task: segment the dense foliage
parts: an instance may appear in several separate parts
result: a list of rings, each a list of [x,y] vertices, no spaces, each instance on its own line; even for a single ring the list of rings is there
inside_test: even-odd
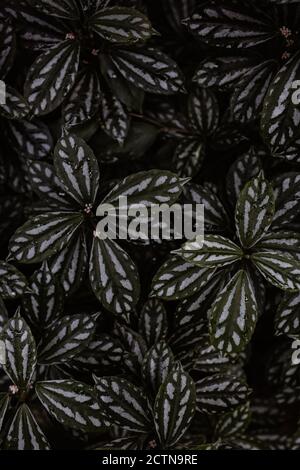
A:
[[[121,449],[298,449],[300,444],[300,360],[292,360],[300,331],[300,83],[300,0],[0,0],[0,79],[6,83],[6,104],[0,104],[0,340],[6,349],[6,362],[0,370],[0,449],[110,448]],[[201,203],[205,205],[205,241],[202,247],[198,240],[103,240],[96,236],[97,206],[107,203],[117,206],[120,196],[127,196],[129,208],[158,203],[172,204]]]

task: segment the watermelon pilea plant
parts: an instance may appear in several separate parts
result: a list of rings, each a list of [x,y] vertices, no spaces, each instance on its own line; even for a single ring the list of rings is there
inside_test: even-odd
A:
[[[300,99],[300,0],[41,0],[1,0],[0,9],[0,450],[113,449],[170,451],[300,449]],[[204,206],[204,237],[185,238],[164,216],[189,206],[193,227],[198,226],[198,204]],[[148,215],[153,207],[161,207],[161,220]],[[144,221],[159,233],[140,229]],[[161,235],[166,224],[169,228],[169,238]],[[104,220],[114,221],[106,231]]]

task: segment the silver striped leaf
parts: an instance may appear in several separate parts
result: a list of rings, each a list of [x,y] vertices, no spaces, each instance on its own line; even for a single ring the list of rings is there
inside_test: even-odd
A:
[[[289,253],[294,256],[296,260],[300,261],[300,234],[296,232],[288,231],[278,231],[274,232],[268,232],[263,238],[255,247],[255,251],[279,251],[283,253]]]
[[[230,57],[218,57],[211,59],[205,59],[200,65],[196,71],[192,81],[196,82],[201,87],[216,87],[230,89],[238,85],[245,75],[253,69],[253,67],[257,65],[257,60],[255,60],[246,56],[232,56]]]
[[[203,287],[190,297],[181,301],[176,308],[173,326],[176,328],[194,324],[196,322],[203,318],[206,318],[207,311],[215,299],[216,295],[220,289],[227,281],[229,274],[226,275],[223,270],[221,271],[217,271],[215,275]]]
[[[216,423],[215,432],[216,437],[224,439],[238,435],[238,436],[243,435],[246,431],[250,422],[251,417],[250,412],[250,403],[248,402],[239,406],[232,411],[221,416]]]
[[[67,315],[60,319],[53,322],[46,330],[38,347],[38,364],[48,365],[64,363],[74,358],[82,352],[86,348],[93,338],[95,331],[98,314],[94,315],[77,314],[75,315]]]
[[[16,298],[17,296],[21,296],[24,292],[27,285],[27,281],[24,275],[20,272],[13,266],[3,261],[0,261],[0,296],[4,299]]]
[[[119,341],[107,334],[101,334],[89,343],[84,350],[71,361],[71,369],[75,367],[75,370],[81,373],[83,371],[90,373],[101,368],[110,368],[111,371],[113,367],[118,367],[124,356],[124,351]]]
[[[151,297],[160,298],[166,300],[175,300],[187,298],[202,289],[210,280],[214,274],[214,270],[207,268],[200,268],[189,262],[185,261],[178,256],[173,255],[163,264],[154,277],[152,283]]]
[[[99,400],[108,422],[128,431],[139,433],[147,433],[151,430],[152,426],[150,410],[147,398],[143,390],[124,379],[117,377],[105,377],[99,378],[95,377],[96,387]]]
[[[211,90],[197,87],[189,96],[188,101],[188,113],[189,121],[192,126],[194,130],[202,135],[209,136],[213,134],[218,129],[220,115],[218,102],[216,96]]]
[[[205,156],[205,147],[204,143],[197,139],[193,138],[189,138],[181,141],[176,148],[173,158],[173,165],[174,169],[179,176],[184,178],[196,176],[200,170],[204,160]]]
[[[35,387],[36,393],[40,401],[47,411],[52,416],[61,424],[72,429],[76,429],[85,432],[100,432],[107,423],[93,387],[74,380],[54,380],[52,381],[37,382]]]
[[[261,161],[259,157],[260,155],[260,151],[252,145],[247,153],[244,154],[235,161],[231,166],[227,174],[226,181],[226,190],[228,197],[230,203],[235,206],[241,192],[245,186],[247,182],[257,176],[262,169]]]
[[[186,242],[181,248],[173,253],[181,257],[188,262],[197,266],[208,269],[219,268],[237,262],[243,257],[243,253],[240,247],[230,240],[220,235],[206,235],[203,243],[196,240]]]
[[[112,240],[101,240],[97,237],[94,238],[91,254],[89,272],[90,281],[93,292],[106,309],[117,314],[126,314],[132,311],[139,299],[140,291],[139,277],[136,266],[127,253],[117,244]]]
[[[0,393],[0,427],[1,431],[3,429],[3,425],[6,414],[7,411],[10,403],[10,397],[9,395],[4,393]]]
[[[3,329],[8,320],[8,313],[5,305],[1,297],[0,298],[0,336],[1,336]]]
[[[61,315],[63,308],[63,300],[60,288],[55,281],[54,275],[49,268],[48,263],[44,262],[41,267],[41,268],[34,272],[29,283],[28,289],[30,293],[24,295],[22,299],[22,305],[26,318],[28,318],[31,324],[44,328],[48,325],[52,323],[55,319]]]
[[[28,177],[33,190],[41,199],[45,199],[54,206],[71,210],[73,199],[65,192],[65,188],[55,173],[53,165],[46,162],[34,161],[28,161]]]
[[[251,255],[251,260],[255,266],[269,283],[280,289],[292,292],[299,291],[300,289],[300,261],[298,261],[294,255],[287,252],[275,251],[258,251]]]
[[[248,182],[240,194],[236,205],[235,218],[236,227],[241,244],[244,248],[248,248],[252,247],[262,238],[269,228],[272,222],[275,210],[275,200],[272,186],[265,179],[261,171],[260,174]]]
[[[176,93],[184,90],[184,78],[176,63],[164,53],[156,49],[150,48],[134,51],[125,49],[119,49],[110,55],[112,62],[123,77],[136,87],[150,93],[165,94],[167,95]]]
[[[212,345],[208,334],[204,334],[198,347],[195,356],[192,369],[195,371],[207,374],[218,373],[226,372],[226,369],[229,368],[232,363],[234,363],[234,358],[227,356],[223,356],[218,349],[217,349]]]
[[[79,64],[80,47],[78,42],[74,40],[66,40],[53,47],[39,56],[29,69],[24,88],[25,92],[25,96],[34,115],[44,115],[49,113],[58,108],[73,86],[75,82]]]
[[[12,65],[13,59],[15,54],[16,46],[16,39],[14,30],[12,25],[8,22],[0,21],[0,45],[1,43],[0,50],[0,78],[3,80],[9,72]]]
[[[100,173],[97,160],[91,148],[86,144],[84,140],[75,135],[67,134],[58,141],[55,148],[54,155],[54,165],[57,175],[66,189],[66,192],[72,196],[78,204],[84,207],[88,207],[95,202],[99,186]]]
[[[184,191],[184,195],[187,202],[188,203],[204,204],[205,218],[204,222],[206,226],[212,225],[218,227],[222,228],[226,227],[229,223],[228,216],[224,207],[220,199],[216,193],[208,186],[202,186],[190,183],[185,186]]]
[[[289,159],[297,158],[297,154],[294,150],[290,151],[289,147],[298,146],[300,141],[298,129],[300,121],[300,108],[293,103],[293,94],[295,90],[293,87],[293,83],[300,78],[300,54],[296,53],[288,62],[284,64],[275,77],[272,82],[265,99],[264,104],[261,123],[262,134],[265,141],[269,146],[273,155],[282,155]]]
[[[69,20],[80,20],[80,12],[78,8],[77,0],[29,0],[30,4],[41,11],[46,14],[51,15]]]
[[[176,330],[168,340],[168,342],[172,350],[181,361],[181,354],[187,352],[192,352],[196,351],[200,344],[204,334],[207,330],[207,320],[199,320],[196,323],[182,327]]]
[[[51,450],[48,441],[43,432],[29,408],[24,402],[18,408],[14,416],[7,434],[4,446],[4,450]]]
[[[154,417],[156,430],[161,444],[163,448],[170,448],[174,446],[187,431],[194,416],[196,408],[196,392],[195,385],[192,379],[188,374],[181,370],[176,370],[169,374],[160,388],[155,401],[154,410]]]
[[[18,311],[13,318],[8,321],[3,330],[2,337],[5,346],[6,356],[6,364],[3,366],[5,371],[15,385],[17,385],[19,389],[26,390],[31,383],[36,366],[36,359],[37,357],[35,341],[30,329],[25,320],[21,317]]]
[[[27,264],[41,262],[66,247],[70,241],[73,235],[78,229],[83,222],[83,218],[82,214],[74,212],[55,212],[35,216],[18,229],[10,241],[9,247],[10,255],[10,259]]]
[[[148,18],[139,11],[133,8],[129,8],[116,6],[115,7],[107,8],[96,12],[93,16],[89,18],[89,27],[103,39],[111,43],[124,44],[129,44],[146,41],[151,38],[154,31]]]
[[[181,194],[184,186],[188,180],[180,178],[175,174],[169,171],[153,170],[141,172],[129,176],[120,181],[109,193],[102,202],[102,204],[107,203],[123,208],[119,200],[120,197],[127,197],[127,209],[134,208],[138,209],[139,205],[145,206],[149,208],[153,205],[167,204],[171,205],[177,201]]]
[[[272,228],[279,229],[284,225],[294,221],[298,214],[300,209],[300,173],[293,172],[289,172],[275,178],[272,183],[274,192],[276,205],[275,214],[273,219]]]
[[[298,292],[293,294],[285,293],[276,313],[274,321],[275,332],[278,336],[283,334],[291,336],[295,335],[299,335],[300,331],[300,293]]]
[[[208,314],[209,318],[209,325],[211,342],[217,350],[221,351],[223,355],[241,352],[249,342],[253,334],[256,325],[258,314],[258,309],[253,286],[248,273],[244,270],[239,270],[231,280],[218,295]]]
[[[164,382],[169,374],[172,370],[174,365],[174,357],[172,351],[164,341],[159,341],[154,345],[150,348],[145,357],[143,362],[142,371],[143,377],[148,390],[152,393],[154,397],[157,395],[159,388]]]
[[[251,392],[247,384],[234,376],[226,374],[214,374],[200,380],[196,383],[197,403],[197,409],[202,412],[210,414],[219,413],[223,413],[243,404],[246,402]]]
[[[64,248],[49,261],[49,265],[52,272],[68,297],[80,286],[87,272],[88,256],[87,243],[84,231],[80,231],[80,233],[75,235],[70,241],[68,245]]]
[[[130,125],[130,118],[123,103],[115,96],[108,93],[102,92],[100,108],[101,124],[102,129],[114,140],[120,145],[123,145],[128,134],[129,129]]]
[[[0,103],[0,115],[8,119],[23,119],[29,114],[30,110],[28,104],[21,94],[16,90],[10,86],[7,85],[6,88],[5,97],[6,101],[4,105]]]
[[[270,60],[256,66],[250,71],[246,72],[243,78],[240,80],[231,97],[230,104],[230,109],[232,120],[241,124],[246,124],[257,120],[260,116],[262,110],[264,99],[270,85],[276,65],[276,61]]]
[[[167,318],[167,314],[164,306],[162,302],[158,299],[152,298],[147,301],[144,305],[141,312],[139,319],[139,331],[145,340],[148,346],[152,346],[159,341],[165,338],[167,331],[168,325]]]
[[[42,159],[48,157],[53,147],[53,139],[47,126],[42,122],[38,120],[20,120],[16,121],[9,121],[7,132],[9,141],[17,154],[21,154],[27,159]]]
[[[230,5],[224,1],[217,1],[213,0],[201,8],[188,19],[184,21],[188,28],[196,37],[210,46],[232,48],[249,48],[269,41],[280,34],[276,27],[276,23],[262,10],[258,9],[252,5],[248,8],[241,9],[240,6]]]
[[[97,337],[99,353],[101,354],[101,364],[105,367],[110,367],[118,366],[120,363],[124,354],[124,350],[123,347],[119,341],[113,337],[107,334],[102,334]]]
[[[115,334],[122,344],[125,350],[131,353],[137,360],[139,364],[142,364],[145,355],[147,351],[147,347],[146,343],[141,335],[125,325],[120,324],[116,323],[114,330]]]
[[[65,102],[62,110],[63,116],[64,127],[69,130],[74,127],[84,124],[93,118],[98,111],[101,101],[101,92],[99,78],[95,70],[87,68],[83,70],[83,72],[78,74],[78,77],[72,91]]]

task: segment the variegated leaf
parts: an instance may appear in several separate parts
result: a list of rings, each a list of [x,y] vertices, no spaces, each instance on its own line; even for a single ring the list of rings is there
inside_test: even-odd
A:
[[[29,408],[25,403],[18,408],[12,421],[5,440],[5,450],[50,450],[49,444],[43,432]]]
[[[25,96],[34,115],[45,115],[56,109],[62,102],[75,83],[79,62],[80,47],[77,41],[73,40],[67,40],[53,47],[38,57],[31,67],[28,73],[25,85]]]
[[[222,413],[234,408],[246,402],[251,391],[246,384],[234,376],[223,374],[215,374],[200,380],[196,383],[197,401],[197,407],[199,411],[211,414],[212,413]]]
[[[6,362],[4,366],[5,371],[15,385],[22,390],[26,390],[30,384],[36,367],[36,348],[35,341],[30,329],[18,312],[17,312],[15,316],[6,324],[2,334],[2,339],[5,345],[6,357]]]
[[[217,99],[213,92],[210,90],[202,88],[197,88],[194,92],[190,94],[188,102],[188,115],[190,123],[195,131],[205,136],[211,135],[217,130],[219,123],[219,107]]]
[[[250,421],[250,411],[249,402],[239,406],[232,411],[223,415],[219,418],[215,430],[215,435],[222,439],[242,434],[246,431]]]
[[[183,76],[176,63],[164,53],[156,49],[150,48],[140,50],[134,50],[120,49],[111,55],[112,62],[123,77],[136,87],[150,93],[167,94],[171,94],[179,92],[184,89],[184,81]]]
[[[110,94],[106,94],[102,92],[101,102],[100,109],[101,121],[101,125],[103,129],[112,139],[116,141],[122,146],[128,134],[130,123],[130,118],[123,103],[115,96]]]
[[[117,323],[114,331],[116,335],[122,344],[125,350],[131,353],[132,356],[134,356],[139,364],[142,364],[145,355],[147,351],[147,346],[142,336],[130,328],[124,325]]]
[[[186,179],[179,178],[177,175],[168,171],[154,170],[149,170],[151,171],[142,172],[131,175],[120,181],[109,193],[102,202],[115,205],[123,209],[122,205],[118,198],[123,197],[127,197],[127,209],[133,208],[137,208],[141,205],[148,207],[155,204],[168,204],[170,205],[177,201],[182,192],[183,188],[187,181]]]
[[[77,314],[65,316],[51,324],[44,333],[42,340],[38,347],[38,363],[47,365],[52,364],[57,364],[69,361],[77,356],[80,352],[86,348],[91,341],[94,335],[96,327],[96,320],[99,315],[91,315]]]
[[[80,12],[78,8],[77,0],[29,0],[30,4],[37,8],[42,10],[46,14],[55,16],[69,20],[76,20],[80,19]]]
[[[3,329],[8,320],[8,313],[5,305],[0,295],[0,336],[1,336]]]
[[[209,187],[204,185],[202,186],[194,184],[187,184],[184,189],[184,195],[188,203],[204,204],[205,217],[204,221],[206,226],[211,225],[222,228],[226,227],[229,223],[228,216],[224,207],[220,199],[216,193]]]
[[[183,177],[194,177],[199,171],[202,165],[205,155],[205,145],[200,141],[191,137],[190,139],[184,139],[176,148],[173,158],[173,165],[174,169],[179,176]]]
[[[99,432],[106,424],[106,422],[94,389],[90,386],[83,383],[72,380],[54,380],[52,381],[38,382],[35,387],[36,392],[39,399],[50,415],[54,417],[61,424],[72,429],[77,429],[86,432]]]
[[[147,386],[147,390],[151,391],[155,398],[160,386],[164,383],[172,369],[174,364],[174,357],[171,350],[164,341],[160,341],[150,348],[147,354],[144,359],[143,364],[142,371],[143,377]]]
[[[0,296],[4,299],[14,298],[23,294],[25,289],[27,285],[27,281],[24,275],[20,272],[13,266],[5,262],[0,261]]]
[[[196,392],[195,385],[191,377],[181,369],[171,372],[160,387],[159,391],[156,398],[154,408],[154,417],[156,430],[163,448],[168,448],[174,446],[185,433],[190,425],[194,415],[196,407]]]
[[[251,259],[255,266],[266,280],[274,286],[284,290],[293,292],[300,290],[300,261],[297,260],[295,256],[287,252],[283,253],[279,251],[258,251],[251,255]]]
[[[182,248],[173,253],[181,257],[188,262],[197,266],[208,269],[222,267],[237,262],[243,257],[243,253],[240,247],[230,240],[218,235],[206,235],[203,243],[197,241],[190,241],[184,244]]]
[[[63,119],[65,127],[68,130],[86,123],[93,118],[98,111],[101,101],[101,92],[99,78],[95,70],[88,68],[79,74],[75,84],[63,107]]]
[[[206,267],[202,268],[191,263],[185,261],[178,256],[171,256],[171,258],[165,262],[153,278],[151,296],[168,300],[176,300],[189,297],[190,296],[205,286],[210,280],[214,274],[214,270]]]
[[[53,142],[52,137],[48,128],[43,122],[34,119],[32,120],[28,120],[8,121],[8,138],[16,153],[23,155],[27,159],[42,159],[48,156],[52,149]]]
[[[272,182],[273,186],[276,206],[275,213],[273,220],[272,227],[276,229],[283,227],[281,226],[292,222],[296,218],[300,209],[300,174],[295,172],[289,172],[291,173],[286,173],[275,178]]]
[[[49,268],[48,263],[44,262],[40,269],[36,271],[31,278],[29,285],[30,295],[29,293],[23,296],[22,303],[25,315],[30,321],[32,323],[40,328],[48,325],[54,321],[62,313],[63,301],[60,289],[55,280],[54,276]]]
[[[120,7],[112,7],[97,11],[89,20],[89,26],[103,39],[111,43],[125,44],[129,44],[148,40],[152,35],[154,31],[148,18],[140,12],[132,8]]]
[[[100,176],[98,162],[91,148],[80,138],[75,135],[68,134],[62,137],[58,142],[55,148],[54,157],[54,165],[57,174],[67,191],[81,206],[88,207],[94,203],[97,193],[99,185],[99,180]]]
[[[229,200],[234,207],[241,192],[245,186],[247,182],[257,176],[262,168],[261,162],[259,158],[259,151],[255,147],[251,147],[248,152],[244,154],[235,161],[230,168],[226,178],[226,187],[227,193]]]
[[[296,260],[300,261],[300,234],[296,232],[286,231],[277,231],[275,232],[268,232],[255,247],[255,251],[278,251],[284,253],[289,253],[294,256]]]
[[[10,402],[10,397],[9,395],[4,393],[0,393],[0,428],[2,431],[3,424]]]
[[[223,356],[218,349],[217,349],[212,345],[208,334],[203,335],[203,336],[200,344],[195,355],[195,359],[193,365],[193,370],[203,373],[207,374],[216,373],[220,373],[225,370],[233,363],[233,359],[228,356]]]
[[[177,329],[172,335],[169,339],[168,342],[172,350],[181,361],[181,354],[183,353],[190,352],[196,350],[199,346],[204,334],[207,330],[207,321],[199,320],[198,322]]]
[[[243,9],[233,5],[229,5],[224,1],[217,1],[213,0],[208,4],[206,4],[195,13],[185,23],[193,34],[202,41],[212,46],[232,48],[232,47],[241,48],[249,48],[268,41],[278,35],[277,27],[263,10],[259,10],[253,6]]]
[[[275,331],[277,335],[285,334],[290,336],[294,335],[298,335],[300,332],[300,293],[298,292],[294,294],[286,293],[283,298],[277,310],[274,322],[275,324]]]
[[[292,56],[290,60],[284,64],[272,82],[265,99],[262,116],[261,127],[263,136],[266,142],[269,146],[273,155],[276,156],[282,155],[286,159],[293,159],[298,158],[298,154],[297,147],[300,141],[299,136],[300,111],[298,106],[293,103],[293,94],[295,91],[292,84],[300,78],[300,55],[299,53]]]
[[[0,20],[0,45],[1,43],[0,50],[0,76],[3,80],[10,70],[15,52],[16,40],[14,29],[11,23]]]
[[[105,308],[114,313],[121,314],[129,313],[135,306],[139,298],[140,291],[139,278],[136,267],[127,253],[116,243],[112,240],[101,240],[97,237],[94,237],[93,245],[91,255],[89,273],[91,286],[96,296],[104,306]]]
[[[28,105],[26,101],[16,90],[9,86],[6,86],[5,98],[6,100],[5,104],[0,104],[0,114],[6,118],[11,119],[23,119],[29,114],[30,110]]]
[[[52,258],[49,264],[51,270],[54,275],[67,295],[70,295],[75,292],[82,282],[87,272],[88,256],[86,237],[82,230],[80,233],[75,235],[70,241],[68,245]]]
[[[269,228],[272,222],[275,210],[275,201],[272,187],[265,179],[261,171],[259,175],[248,182],[240,194],[237,202],[235,216],[236,226],[240,241],[244,248],[249,248],[256,244],[263,236]]]
[[[154,298],[148,300],[143,307],[142,311],[139,318],[139,330],[141,334],[146,341],[148,346],[152,346],[156,343],[161,340],[166,336],[167,332],[168,325],[167,318],[167,313],[163,304],[160,300]]]
[[[53,165],[46,162],[34,161],[28,161],[28,177],[33,190],[41,199],[45,199],[56,208],[57,206],[71,210],[73,199],[66,193],[65,188],[55,173]]]
[[[124,379],[117,377],[105,377],[101,378],[95,378],[96,384],[96,388],[101,406],[102,406],[108,421],[112,424],[116,425],[123,429],[138,433],[147,433],[151,428],[151,424],[150,411],[147,398],[142,389],[136,386]]]
[[[37,216],[31,219],[24,225],[18,229],[10,241],[9,250],[10,248],[10,258],[19,262],[26,263],[35,263],[43,261],[60,250],[67,246],[73,235],[83,222],[83,216],[79,213],[72,213],[55,212]]]
[[[231,280],[218,295],[209,312],[210,334],[212,344],[224,355],[241,352],[250,341],[256,325],[258,313],[257,304],[251,279],[246,270],[239,270]]]
[[[272,60],[269,60],[252,68],[252,70],[248,71],[240,81],[233,93],[230,102],[230,110],[233,120],[242,124],[246,124],[254,121],[261,116],[260,115],[265,97],[272,79],[274,70],[276,66],[276,62]]]
[[[225,56],[227,57],[218,57],[211,59],[206,59],[201,63],[194,76],[193,80],[201,87],[215,87],[226,88],[226,89],[234,87],[240,83],[241,79],[257,65],[257,61],[246,56],[232,57]]]

